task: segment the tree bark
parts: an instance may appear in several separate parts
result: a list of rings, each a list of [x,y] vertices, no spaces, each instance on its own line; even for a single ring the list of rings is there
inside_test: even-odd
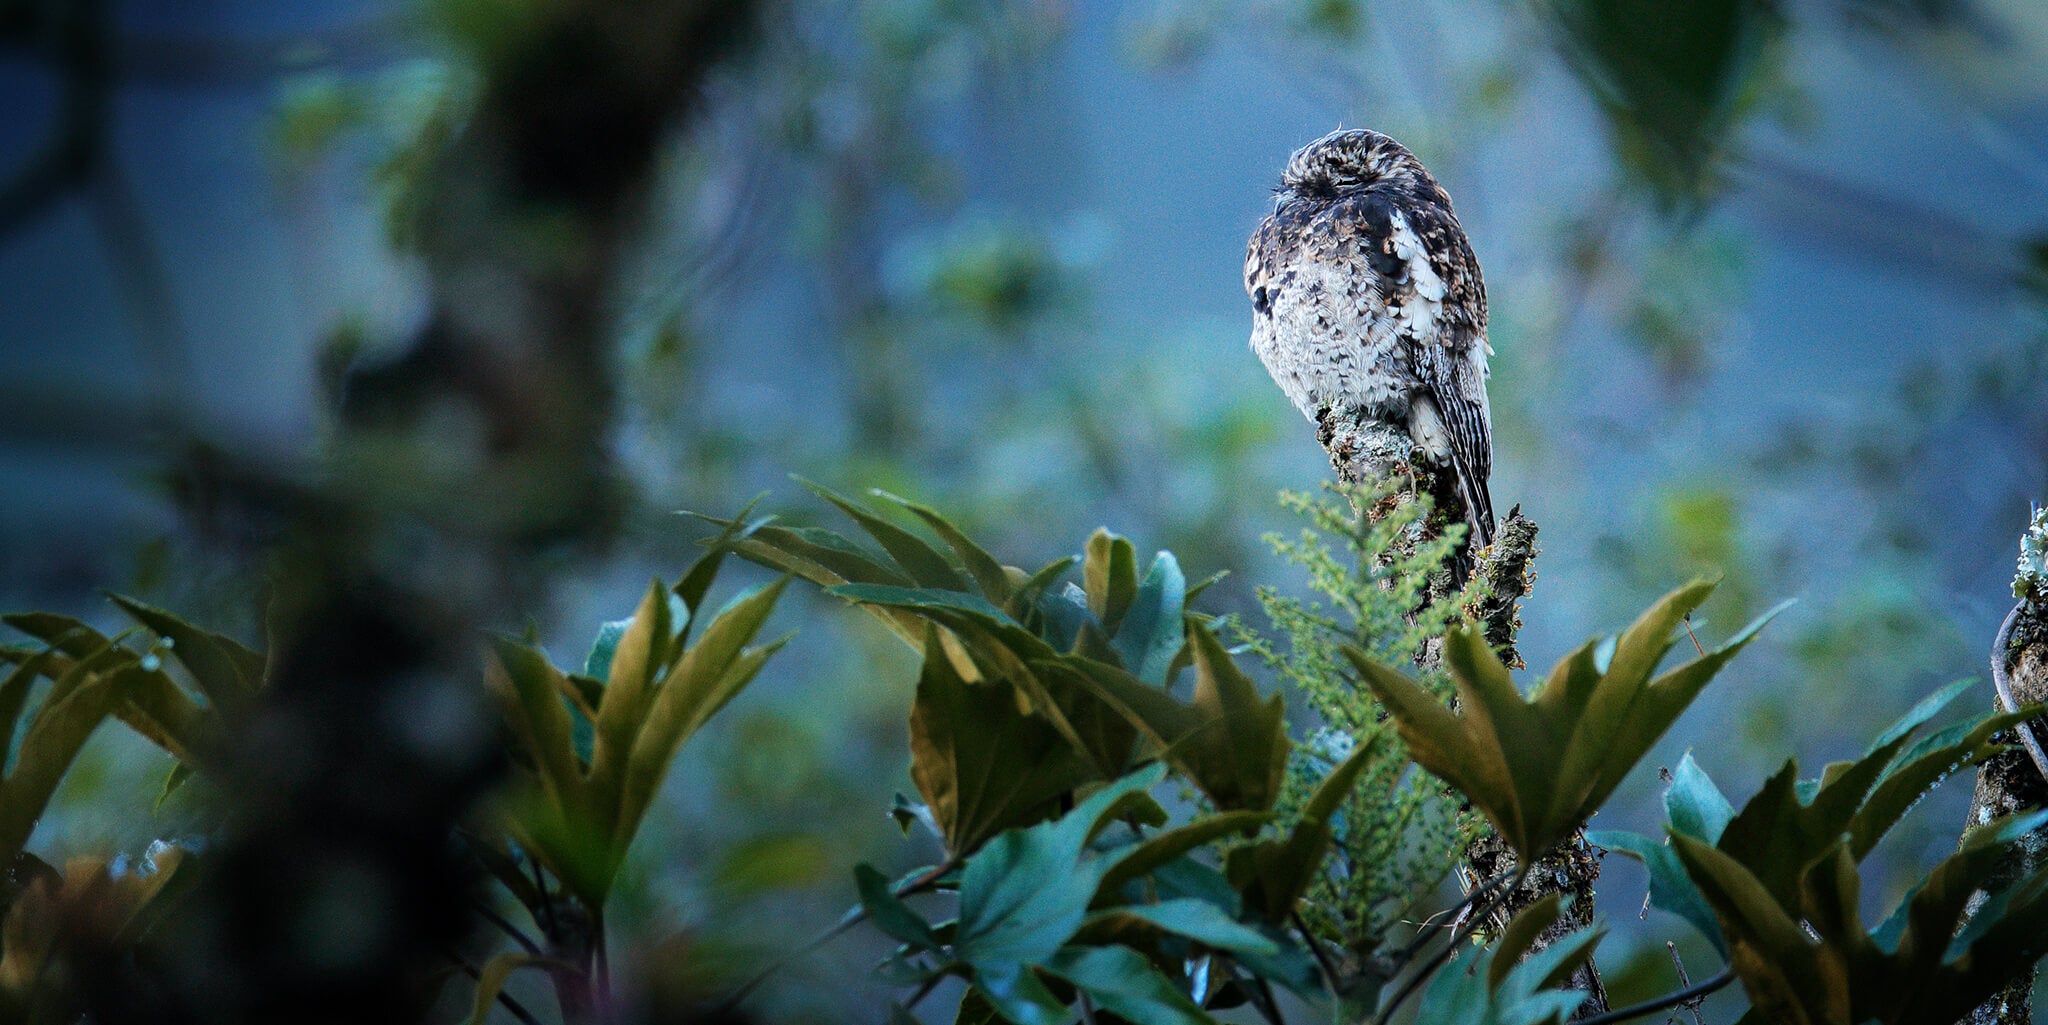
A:
[[[1453,475],[1415,456],[1412,439],[1402,427],[1375,421],[1358,421],[1326,414],[1319,421],[1319,436],[1341,481],[1361,487],[1398,481],[1404,489],[1397,503],[1425,493],[1432,498],[1434,513],[1405,543],[1412,546],[1437,537],[1450,525],[1466,522],[1464,502]],[[1510,668],[1527,667],[1515,646],[1520,605],[1533,584],[1537,528],[1516,506],[1498,528],[1493,543],[1470,561],[1470,572],[1490,586],[1491,593],[1471,610],[1481,623],[1486,639]],[[1582,826],[1534,865],[1521,886],[1499,907],[1486,929],[1497,934],[1514,915],[1550,893],[1563,894],[1568,902],[1563,914],[1531,949],[1541,950],[1556,939],[1592,924],[1600,851],[1587,842]],[[1515,869],[1514,855],[1490,829],[1468,848],[1460,882],[1468,889]],[[1590,959],[1573,975],[1572,986],[1589,994],[1577,1017],[1610,1009],[1596,964]],[[1459,586],[1457,571],[1448,564],[1432,576],[1425,603],[1455,600]],[[1441,669],[1440,641],[1434,641],[1418,656],[1418,665],[1425,670]]]
[[[2048,784],[2038,760],[2045,723],[2040,717],[2014,728],[2005,739],[2014,746],[1981,765],[1963,835],[1992,821],[2048,805]],[[2048,701],[2048,611],[2023,602],[2010,613],[1996,636],[1990,655],[1999,712]],[[1967,1025],[2026,1025],[2032,1020],[2031,995],[2038,969],[2030,968],[1962,1020]],[[2038,832],[2013,848],[1990,881],[1992,890],[2014,882],[2048,862],[2048,837]],[[1972,897],[1972,912],[1989,896],[1989,889]]]

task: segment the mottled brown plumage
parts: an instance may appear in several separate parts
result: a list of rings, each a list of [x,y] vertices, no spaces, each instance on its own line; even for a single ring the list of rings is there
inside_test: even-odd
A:
[[[1333,417],[1375,420],[1405,428],[1420,456],[1453,470],[1470,524],[1474,550],[1491,542],[1494,524],[1487,486],[1492,460],[1487,379],[1486,298],[1478,264],[1445,192],[1407,149],[1378,132],[1342,129],[1294,153],[1283,175],[1273,211],[1250,240],[1244,277],[1255,315],[1251,346],[1280,386],[1310,420],[1324,428]]]

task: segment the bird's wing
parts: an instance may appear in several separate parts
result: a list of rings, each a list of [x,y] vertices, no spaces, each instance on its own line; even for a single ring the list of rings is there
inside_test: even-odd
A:
[[[1490,412],[1486,390],[1487,358],[1485,295],[1477,261],[1457,220],[1434,196],[1380,192],[1360,198],[1351,212],[1362,222],[1366,238],[1377,241],[1366,254],[1392,322],[1411,355],[1416,389],[1432,401],[1466,502],[1477,546],[1490,543],[1494,524],[1488,485],[1492,463]]]

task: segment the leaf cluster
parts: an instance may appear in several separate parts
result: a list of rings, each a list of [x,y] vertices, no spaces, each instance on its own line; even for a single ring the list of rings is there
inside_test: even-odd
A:
[[[1871,929],[1860,921],[1860,863],[1919,798],[1948,774],[2002,751],[1994,736],[2032,711],[1975,718],[1917,738],[1918,731],[1970,686],[1967,680],[1932,694],[1888,729],[1858,758],[1829,765],[1818,779],[1800,780],[1796,763],[1788,762],[1737,812],[1690,756],[1678,768],[1665,798],[1667,841],[1619,832],[1594,834],[1592,841],[1644,861],[1651,871],[1651,902],[1693,924],[1724,954],[1760,1016],[1773,1021],[1923,1023],[1956,1021],[2048,951],[2048,869],[1998,889],[1995,880],[2013,845],[2048,823],[2048,814],[2019,815],[1968,831],[1959,850],[1936,866],[1885,921]]]

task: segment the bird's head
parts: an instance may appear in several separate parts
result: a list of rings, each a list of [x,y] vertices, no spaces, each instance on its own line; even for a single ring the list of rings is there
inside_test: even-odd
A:
[[[1339,129],[1301,148],[1291,156],[1277,191],[1284,198],[1330,198],[1345,190],[1381,183],[1434,186],[1434,181],[1411,151],[1388,136],[1366,129]]]

